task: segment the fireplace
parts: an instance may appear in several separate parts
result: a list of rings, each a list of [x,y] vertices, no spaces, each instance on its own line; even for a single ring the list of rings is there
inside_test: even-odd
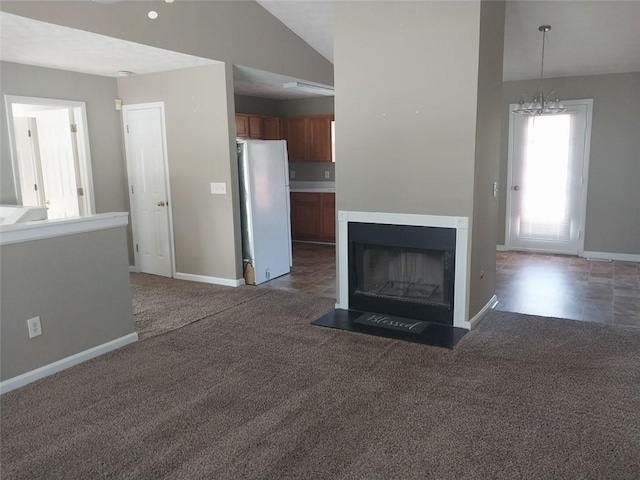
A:
[[[355,222],[349,222],[348,227],[348,254],[349,308],[366,312],[373,312],[411,319],[430,321],[453,325],[456,232],[455,228],[445,228],[409,225],[396,225]]]
[[[340,310],[358,311],[429,322],[439,325],[459,327],[467,330],[471,327],[467,317],[468,227],[468,217],[461,217],[373,212],[339,211],[338,218],[338,299],[335,307]]]

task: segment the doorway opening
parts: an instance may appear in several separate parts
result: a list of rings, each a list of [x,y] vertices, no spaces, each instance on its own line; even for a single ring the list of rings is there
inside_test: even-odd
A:
[[[592,100],[565,101],[568,110],[564,113],[553,115],[531,116],[511,114],[509,129],[509,163],[506,229],[506,246],[511,250],[580,255],[584,252],[584,226],[586,211],[586,203]]]
[[[17,203],[22,205],[47,207],[47,218],[51,219],[83,216],[95,213],[95,204],[85,102],[5,95],[10,145],[13,163],[15,191]]]

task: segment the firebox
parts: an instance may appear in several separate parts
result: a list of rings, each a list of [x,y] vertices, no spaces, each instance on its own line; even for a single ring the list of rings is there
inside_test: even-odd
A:
[[[455,274],[456,228],[451,228],[348,222],[348,241],[349,309],[377,313],[450,325],[454,323],[453,310]]]

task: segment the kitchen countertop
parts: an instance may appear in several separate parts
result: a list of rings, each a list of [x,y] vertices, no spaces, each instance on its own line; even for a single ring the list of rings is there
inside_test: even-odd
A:
[[[329,181],[290,181],[290,192],[317,193],[335,193],[335,182]]]

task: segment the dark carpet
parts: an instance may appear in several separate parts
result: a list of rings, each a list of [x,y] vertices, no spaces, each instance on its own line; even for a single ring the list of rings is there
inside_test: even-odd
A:
[[[333,300],[274,290],[259,290],[262,295],[167,333],[134,344],[1,396],[1,479],[95,479],[99,478],[246,479],[636,479],[640,477],[640,330],[628,327],[552,319],[493,311],[452,350],[312,326],[310,322],[333,308]]]
[[[245,286],[234,288],[197,282],[172,279],[160,276],[136,273],[132,273],[130,277],[135,328],[141,339],[147,338],[174,330],[190,323],[221,312],[231,307],[237,306],[247,301],[264,295],[268,291],[252,286]]]

